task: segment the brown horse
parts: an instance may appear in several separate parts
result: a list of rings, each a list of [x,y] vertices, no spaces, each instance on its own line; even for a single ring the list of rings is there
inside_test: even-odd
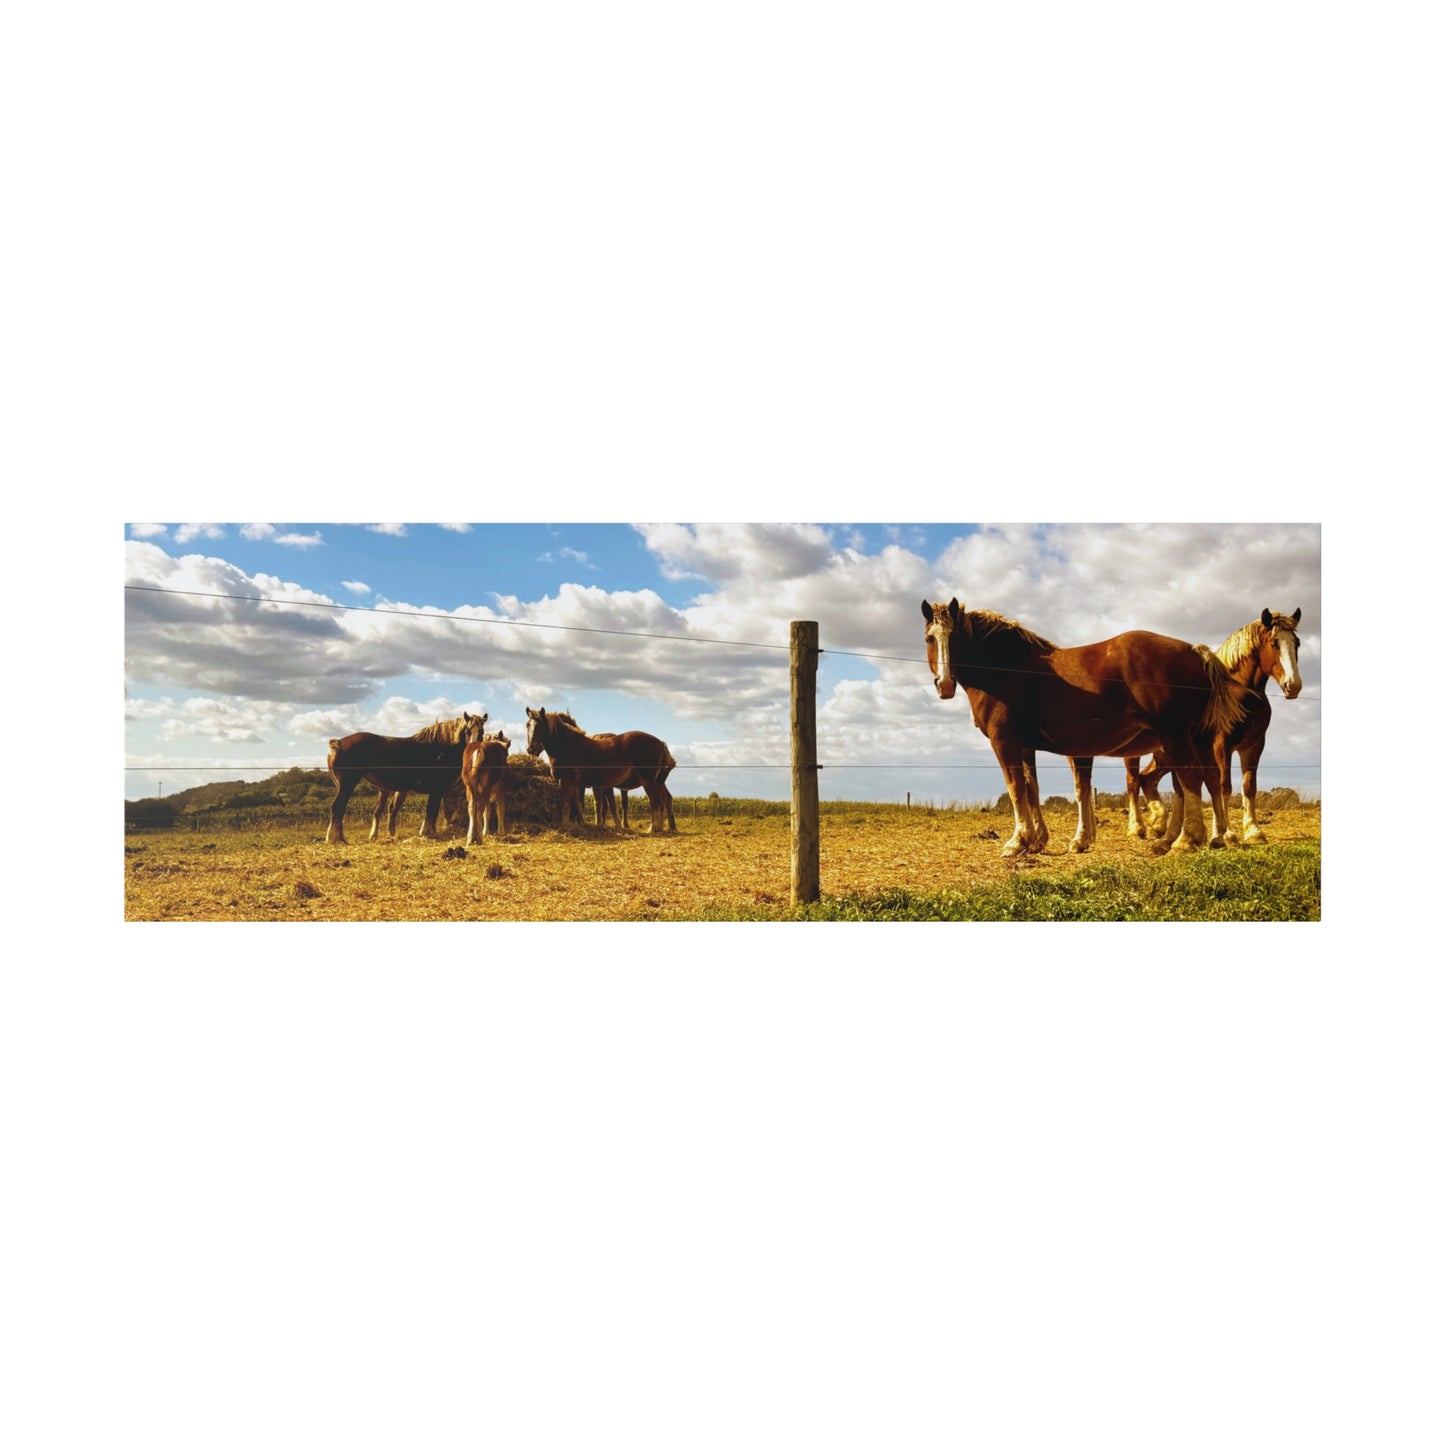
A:
[[[1266,842],[1256,818],[1257,771],[1271,717],[1271,707],[1266,694],[1268,679],[1273,678],[1287,699],[1296,698],[1303,687],[1298,662],[1297,627],[1303,613],[1297,607],[1291,616],[1264,608],[1260,616],[1235,631],[1214,651],[1232,678],[1247,690],[1244,719],[1227,734],[1214,739],[1214,757],[1221,774],[1222,816],[1216,811],[1211,844],[1216,837],[1226,844],[1240,841],[1228,825],[1232,754],[1238,752],[1241,765],[1244,842]],[[1149,830],[1169,839],[1178,831],[1178,808],[1166,827],[1158,789],[1164,770],[1157,755],[1142,767],[1140,759],[1125,759],[1130,837],[1143,838]],[[1139,804],[1140,786],[1148,801],[1149,824],[1145,823]]]
[[[487,715],[463,714],[461,718],[435,722],[410,737],[393,737],[362,732],[329,741],[328,769],[336,785],[326,837],[328,843],[345,844],[343,821],[345,809],[354,790],[363,779],[386,792],[425,792],[428,800],[420,837],[436,838],[436,820],[445,793],[459,777],[466,744],[481,739]],[[372,828],[373,839],[385,800],[379,800]]]
[[[1131,631],[1095,644],[1063,649],[1011,620],[987,611],[966,612],[954,597],[948,604],[923,602],[926,651],[939,697],[950,700],[961,683],[970,701],[975,725],[988,737],[1005,776],[1015,815],[1015,831],[1003,849],[1005,857],[1041,849],[1046,838],[1032,764],[1037,751],[1056,752],[1077,760],[1102,756],[1131,757],[1158,750],[1183,789],[1185,818],[1174,849],[1189,850],[1205,843],[1200,794],[1211,770],[1208,739],[1218,728],[1229,729],[1242,713],[1241,692],[1210,651],[1153,632]]]
[[[595,825],[601,828],[608,817],[619,830],[629,829],[628,794],[630,790],[644,787],[641,776],[635,768],[629,776],[615,786],[593,780],[588,769],[568,768],[560,769],[553,759],[551,765],[553,777],[557,779],[561,795],[561,818],[564,823],[574,821],[581,825],[586,823],[583,803],[586,792],[590,787],[593,793]],[[665,778],[674,765],[669,765],[662,779],[665,798],[665,810],[669,831],[676,832],[672,795],[665,788]],[[550,716],[574,728],[578,726],[571,713],[558,711]],[[614,740],[619,735],[608,732],[591,735],[598,741]],[[618,792],[621,804],[619,813]]]
[[[660,833],[668,816],[666,778],[676,764],[664,741],[641,731],[595,736],[584,733],[568,715],[527,708],[527,752],[535,757],[545,751],[562,788],[564,803],[570,796],[579,796],[582,787],[612,789],[635,777],[647,794],[651,811],[651,832]]]
[[[507,800],[509,792],[509,759],[510,740],[502,733],[467,743],[461,767],[461,778],[467,794],[469,823],[466,841],[468,846],[491,835],[491,814],[495,805],[498,836],[505,833]]]

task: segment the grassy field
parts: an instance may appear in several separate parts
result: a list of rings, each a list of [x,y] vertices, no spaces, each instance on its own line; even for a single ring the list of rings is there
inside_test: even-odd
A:
[[[238,812],[165,831],[126,834],[124,912],[127,921],[1112,921],[1317,921],[1321,918],[1319,804],[1263,811],[1268,843],[1158,857],[1153,846],[1126,838],[1122,809],[1100,809],[1098,845],[1086,856],[1066,852],[1074,821],[1072,808],[1049,808],[1050,841],[1045,853],[1014,861],[1000,856],[1012,820],[992,811],[825,802],[821,822],[821,903],[795,910],[790,903],[790,829],[787,804],[751,800],[677,800],[678,833],[649,836],[645,809],[634,808],[632,831],[527,826],[468,849],[462,831],[426,841],[416,836],[420,812],[407,812],[397,839],[368,842],[369,817],[351,809],[346,847],[325,844],[325,816],[315,810]]]

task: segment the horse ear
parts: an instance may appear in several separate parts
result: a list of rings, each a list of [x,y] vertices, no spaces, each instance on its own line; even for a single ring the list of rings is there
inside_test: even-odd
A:
[[[960,605],[956,596],[950,600],[949,609],[951,619],[956,623],[958,619],[960,611]]]
[[[925,620],[931,622],[932,620],[932,609],[928,601],[924,599],[921,605],[922,614]]]
[[[1261,616],[1261,621],[1266,628],[1272,627],[1272,617],[1270,609],[1267,607],[1263,609]]]
[[[1300,620],[1302,613],[1301,609],[1297,607],[1294,612],[1293,617],[1294,621],[1297,625]]]

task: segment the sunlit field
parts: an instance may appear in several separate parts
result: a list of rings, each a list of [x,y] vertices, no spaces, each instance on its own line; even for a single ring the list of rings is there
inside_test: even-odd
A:
[[[1074,825],[1073,807],[1049,806],[1047,851],[1018,860],[1000,856],[1012,817],[992,810],[831,802],[821,805],[821,902],[799,909],[790,903],[790,826],[787,804],[737,799],[676,799],[678,832],[650,836],[641,796],[633,802],[631,831],[527,824],[468,848],[464,832],[442,828],[436,841],[417,837],[421,809],[408,806],[396,838],[368,842],[369,810],[351,809],[344,847],[324,843],[326,817],[320,810],[234,812],[222,818],[184,820],[171,830],[126,833],[124,913],[129,921],[823,921],[992,920],[1319,921],[1321,806],[1307,803],[1260,810],[1268,842],[1175,856],[1126,836],[1123,808],[1101,806],[1096,847],[1084,856],[1067,852]]]

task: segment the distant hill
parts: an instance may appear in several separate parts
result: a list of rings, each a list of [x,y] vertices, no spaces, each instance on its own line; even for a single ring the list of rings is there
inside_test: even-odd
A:
[[[182,790],[159,799],[126,800],[127,819],[136,811],[151,812],[159,802],[178,816],[221,809],[290,806],[315,802],[328,806],[335,789],[325,769],[292,768],[261,781],[217,781]],[[364,783],[358,787],[356,796],[375,795],[375,789]]]

